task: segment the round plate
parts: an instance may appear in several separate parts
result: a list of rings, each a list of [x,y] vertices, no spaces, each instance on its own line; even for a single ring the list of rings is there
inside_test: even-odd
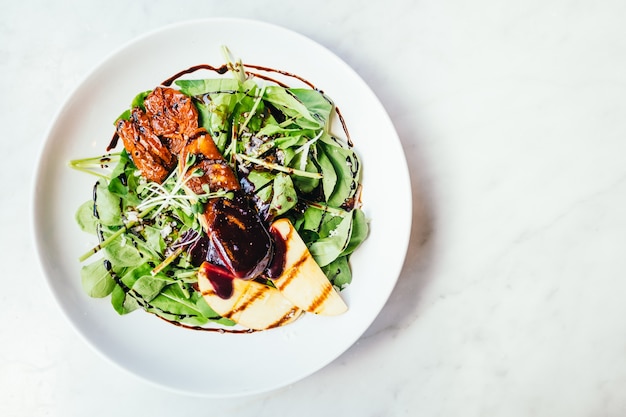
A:
[[[155,384],[188,394],[223,397],[260,393],[288,385],[324,367],[349,348],[373,322],[391,293],[401,269],[408,245],[411,223],[411,189],[405,157],[393,125],[377,98],[359,76],[335,55],[306,37],[279,27],[255,21],[234,19],[210,19],[169,26],[135,40],[110,56],[81,83],[60,110],[49,131],[40,155],[33,191],[33,228],[40,262],[54,296],[69,319],[88,343],[110,360],[134,374]],[[279,69],[305,77],[332,98],[343,114],[356,150],[363,162],[363,209],[370,222],[370,236],[351,258],[353,273],[352,285],[341,293],[350,310],[339,317],[318,317],[310,314],[283,328],[249,334],[223,334],[182,329],[141,311],[124,316],[117,315],[107,299],[91,299],[81,289],[78,257],[94,244],[92,237],[79,231],[73,216],[79,205],[90,198],[94,177],[67,168],[70,159],[102,155],[114,131],[113,122],[138,92],[151,89],[180,70],[203,63],[219,66],[224,64],[221,45],[226,46],[246,63]]]

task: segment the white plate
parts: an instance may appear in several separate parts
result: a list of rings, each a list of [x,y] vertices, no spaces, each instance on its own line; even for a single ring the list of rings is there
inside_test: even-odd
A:
[[[69,319],[88,343],[110,360],[134,374],[155,384],[188,394],[221,397],[255,394],[285,386],[309,375],[327,365],[350,347],[364,332],[382,309],[399,275],[408,245],[411,222],[411,189],[405,157],[393,125],[377,98],[359,76],[335,55],[309,39],[288,30],[256,21],[232,19],[210,19],[169,26],[135,40],[109,57],[82,82],[61,109],[51,127],[41,152],[34,185],[33,210],[34,232],[41,265],[54,295]],[[129,104],[136,93],[152,88],[179,71],[202,62],[218,66],[224,63],[220,48],[224,44],[246,63],[281,69],[304,77],[328,94],[339,107],[348,125],[352,139],[363,163],[363,199],[365,215],[371,220],[371,235],[352,257],[353,284],[341,293],[349,306],[347,314],[332,318],[307,316],[286,327],[252,334],[220,334],[182,329],[141,311],[118,317],[108,299],[91,299],[81,290],[78,257],[95,243],[90,236],[79,231],[73,218],[78,205],[90,198],[94,177],[68,169],[67,162],[72,159],[103,154],[114,130],[112,122]]]

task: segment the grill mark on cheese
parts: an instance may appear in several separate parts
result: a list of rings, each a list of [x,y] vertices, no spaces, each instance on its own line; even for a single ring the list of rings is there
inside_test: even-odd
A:
[[[202,297],[203,296],[210,296],[217,295],[217,293],[212,289],[207,289],[201,292]]]
[[[326,301],[326,300],[330,295],[333,289],[332,285],[328,284],[330,285],[324,285],[323,288],[323,292],[318,295],[312,302],[307,310],[307,311],[311,311],[316,312],[320,305]]]
[[[293,279],[297,276],[300,269],[303,264],[307,261],[308,257],[306,254],[302,254],[301,257],[288,268],[280,279],[276,280],[275,284],[279,290],[283,291],[282,290],[288,286]]]
[[[245,299],[244,300],[243,302],[235,307],[232,313],[233,314],[238,312],[242,312],[252,305],[255,301],[262,297],[265,292],[262,288],[257,288],[253,294],[249,297],[241,297]]]
[[[295,307],[291,309],[284,315],[278,320],[267,327],[269,328],[273,328],[278,327],[288,322],[294,318],[298,313],[299,309]]]

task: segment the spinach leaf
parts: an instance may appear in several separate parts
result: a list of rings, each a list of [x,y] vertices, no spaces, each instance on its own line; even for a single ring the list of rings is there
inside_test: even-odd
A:
[[[319,145],[318,150],[318,156],[317,161],[320,167],[322,175],[322,185],[325,201],[329,201],[337,183],[337,175],[334,166],[329,158],[326,154],[323,147]]]
[[[78,209],[75,215],[75,219],[81,230],[87,233],[95,235],[97,232],[98,223],[98,219],[94,215],[94,205],[93,200],[89,200],[82,204]]]
[[[91,297],[98,298],[102,298],[110,295],[116,284],[104,264],[104,260],[100,259],[81,268],[81,281],[83,290]]]
[[[293,88],[289,90],[307,109],[312,118],[316,120],[323,126],[330,120],[330,114],[333,108],[333,105],[329,98],[325,96],[320,92],[316,90],[303,88]]]
[[[266,88],[264,99],[279,109],[288,117],[294,119],[299,126],[306,128],[320,128],[324,126],[325,122],[320,123],[320,120],[316,118],[292,91],[279,86],[270,86]]]
[[[369,228],[368,222],[362,210],[360,209],[354,209],[352,217],[352,229],[350,237],[348,244],[342,253],[342,255],[348,255],[352,253],[368,236]]]
[[[323,271],[328,278],[332,284],[340,289],[343,289],[352,282],[352,275],[350,267],[348,260],[348,256],[341,256],[322,268]]]
[[[324,153],[328,158],[334,169],[337,176],[337,180],[334,188],[327,202],[330,206],[339,207],[342,205],[356,193],[360,179],[360,163],[355,153],[350,149],[336,146],[325,141],[320,141],[319,145]]]
[[[273,197],[269,208],[274,212],[276,216],[283,214],[295,206],[297,202],[298,198],[293,186],[293,183],[289,175],[282,173],[278,173],[274,179],[273,184]]]
[[[114,240],[104,248],[107,258],[112,264],[118,267],[131,267],[141,265],[146,262],[145,256],[136,245],[137,239],[130,234],[123,234],[123,235]],[[109,230],[102,234],[106,237],[112,233]]]
[[[94,201],[95,207],[95,214],[97,217],[100,224],[107,226],[120,226],[123,224],[122,219],[122,202],[120,197],[110,192],[108,188],[108,183],[103,180],[97,182],[94,190],[95,197]]]
[[[352,222],[352,217],[349,215],[345,215],[341,220],[337,227],[330,231],[326,237],[321,238],[310,245],[309,250],[311,254],[320,267],[328,265],[340,255],[346,247],[349,241]]]

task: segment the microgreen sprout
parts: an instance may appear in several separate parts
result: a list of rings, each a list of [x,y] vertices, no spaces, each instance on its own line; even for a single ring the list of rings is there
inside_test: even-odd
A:
[[[150,182],[145,185],[144,189],[147,193],[142,201],[136,208],[141,211],[153,207],[158,207],[152,216],[154,218],[167,209],[171,207],[175,207],[181,209],[187,214],[198,213],[193,209],[197,203],[212,198],[224,197],[229,193],[221,190],[214,192],[206,192],[202,194],[191,195],[185,192],[185,184],[192,178],[200,177],[204,175],[204,171],[200,169],[195,169],[188,176],[187,173],[196,161],[196,155],[189,153],[186,158],[186,162],[182,172],[176,174],[176,170],[161,184],[154,182]]]
[[[300,170],[304,171],[306,167],[307,161],[307,156],[309,152],[311,145],[315,143],[319,138],[321,138],[324,132],[323,130],[319,130],[321,131],[313,138],[309,140],[303,145],[295,150],[296,154],[303,152],[303,156],[300,161],[300,167],[299,165]]]
[[[109,179],[110,175],[111,167],[116,165],[120,159],[121,152],[116,153],[110,153],[95,157],[84,158],[71,160],[69,163],[70,167],[81,172],[87,173],[105,179]]]
[[[258,158],[252,157],[242,154],[238,154],[237,158],[266,168],[272,170],[274,170],[297,176],[312,178],[316,178],[318,179],[322,178],[322,174],[315,172],[310,172],[303,170],[293,168],[274,163],[269,162]]]

